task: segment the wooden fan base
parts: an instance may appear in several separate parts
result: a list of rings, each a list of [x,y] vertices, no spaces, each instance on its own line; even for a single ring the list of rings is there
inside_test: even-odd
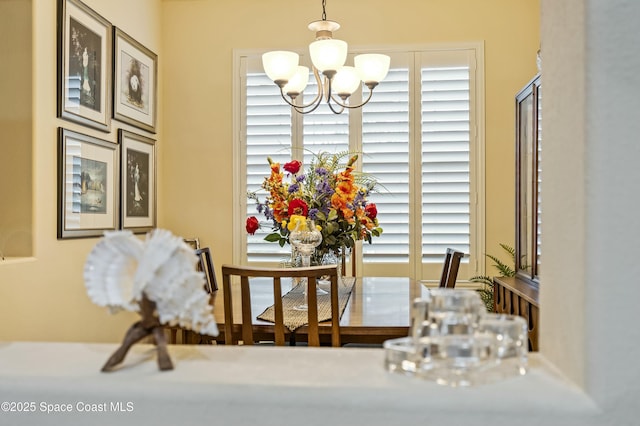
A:
[[[168,352],[166,339],[163,328],[156,314],[156,304],[147,298],[146,294],[144,294],[140,303],[142,320],[137,322],[130,327],[126,334],[122,344],[111,356],[102,368],[101,372],[110,372],[119,364],[123,361],[128,351],[133,345],[149,335],[153,336],[157,349],[157,356],[158,366],[161,371],[173,370],[173,365]]]

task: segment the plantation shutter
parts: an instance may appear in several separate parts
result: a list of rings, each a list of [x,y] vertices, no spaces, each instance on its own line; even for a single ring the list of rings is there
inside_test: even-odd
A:
[[[246,187],[249,192],[259,190],[264,179],[270,175],[270,169],[267,157],[283,165],[291,159],[292,124],[291,109],[281,98],[278,87],[263,73],[247,73],[246,80]],[[247,200],[247,217],[254,216],[260,221],[262,229],[254,235],[247,235],[247,256],[249,261],[256,262],[276,262],[282,260],[290,251],[288,247],[280,248],[278,244],[264,241],[264,237],[271,229],[271,224],[265,219],[263,214],[257,212],[255,203],[251,200]],[[264,202],[264,190],[260,194],[260,199]]]
[[[469,67],[464,66],[423,66],[421,70],[421,135],[422,157],[421,168],[422,184],[421,188],[422,206],[422,263],[441,262],[448,246],[468,254],[470,247],[470,110]]]
[[[363,243],[362,249],[365,263],[392,262],[390,263],[409,262],[409,208],[410,204],[409,183],[409,72],[408,68],[390,70],[383,83],[377,87],[371,100],[362,110],[362,172],[375,177],[380,185],[380,190],[371,194],[370,201],[377,205],[378,219],[383,230],[382,236],[373,239],[373,244]]]
[[[303,145],[304,149],[303,160],[306,171],[308,165],[313,157],[313,153],[317,153],[321,151],[332,153],[344,152],[349,150],[349,110],[345,111],[341,114],[334,114],[324,102],[313,112],[302,116],[303,124],[302,130],[303,136]],[[311,73],[309,83],[304,92],[304,99],[306,103],[313,101],[318,90],[316,80]]]

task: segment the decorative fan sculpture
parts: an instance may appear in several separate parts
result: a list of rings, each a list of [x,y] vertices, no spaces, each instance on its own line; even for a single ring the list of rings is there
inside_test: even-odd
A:
[[[96,305],[108,307],[112,314],[122,310],[139,312],[143,318],[129,328],[122,344],[103,367],[101,371],[110,371],[123,360],[132,345],[149,335],[153,336],[157,347],[159,370],[172,370],[173,366],[166,347],[166,340],[162,325],[176,325],[216,337],[218,331],[209,301],[209,297],[205,290],[203,273],[196,270],[197,257],[191,248],[180,238],[165,230],[157,229],[148,234],[145,241],[141,241],[129,231],[106,232],[90,253],[84,266],[84,279],[89,297]]]

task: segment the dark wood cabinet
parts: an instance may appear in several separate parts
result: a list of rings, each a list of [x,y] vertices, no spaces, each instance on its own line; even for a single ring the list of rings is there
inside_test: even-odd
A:
[[[494,293],[494,306],[497,313],[522,316],[527,320],[528,326],[528,342],[530,351],[538,351],[539,307],[539,294],[538,287],[533,285],[530,281],[526,281],[518,277],[496,277],[493,279]]]

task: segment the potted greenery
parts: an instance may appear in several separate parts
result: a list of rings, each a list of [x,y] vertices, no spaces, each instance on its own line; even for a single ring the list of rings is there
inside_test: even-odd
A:
[[[479,292],[488,312],[494,312],[494,290],[492,277],[487,276],[475,276],[470,278],[470,282],[479,282],[483,284],[482,288],[476,290]],[[510,255],[514,266],[512,267],[503,262],[495,256],[490,254],[484,254],[494,262],[494,266],[498,271],[502,277],[512,277],[516,275],[515,266],[515,249],[508,245],[502,243],[498,244]]]

